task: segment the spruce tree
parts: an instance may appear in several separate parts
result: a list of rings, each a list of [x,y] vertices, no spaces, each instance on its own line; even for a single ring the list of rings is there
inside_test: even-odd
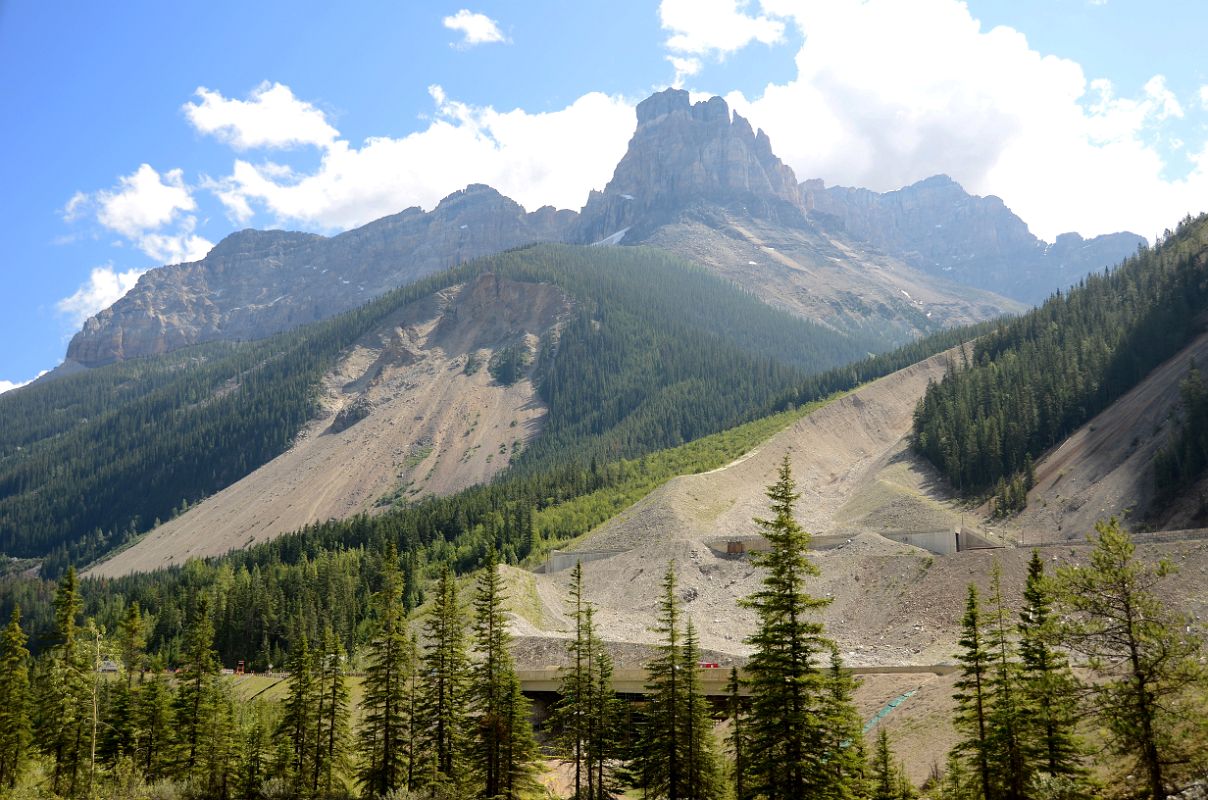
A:
[[[866,777],[866,759],[863,734],[863,722],[853,701],[856,683],[852,676],[844,670],[836,647],[830,654],[830,665],[825,677],[824,693],[819,715],[823,749],[827,754],[824,769],[827,776],[821,796],[833,800],[851,800],[867,796]]]
[[[319,706],[322,695],[314,673],[314,659],[306,634],[299,631],[294,642],[287,665],[289,689],[283,705],[283,714],[276,734],[289,742],[288,762],[282,766],[293,793],[300,796],[305,794],[305,789],[313,789],[316,757],[318,757],[317,722],[321,710]]]
[[[427,765],[425,780],[431,784],[455,788],[461,786],[466,779],[467,717],[469,662],[466,651],[467,619],[458,597],[456,582],[450,567],[445,563],[438,582],[433,610],[425,625],[425,639],[420,704],[423,759]]]
[[[752,698],[750,731],[752,792],[773,800],[828,794],[835,790],[824,764],[839,756],[823,746],[824,732],[820,723],[820,707],[826,704],[825,681],[814,660],[834,648],[823,635],[823,626],[808,617],[828,603],[807,593],[805,580],[820,573],[807,555],[810,536],[794,518],[794,503],[799,499],[786,452],[776,480],[767,490],[773,517],[755,520],[771,547],[766,552],[752,554],[752,562],[766,570],[762,589],[743,601],[758,617],[758,630],[746,641],[756,648],[746,667]]]
[[[594,668],[593,657],[587,629],[587,608],[582,589],[582,561],[577,561],[571,573],[570,598],[571,612],[574,619],[574,637],[568,640],[570,663],[562,672],[558,701],[554,708],[553,721],[560,734],[559,743],[565,757],[573,766],[572,799],[579,800],[592,795],[586,788],[590,782],[591,770],[585,766],[589,718]]]
[[[1065,618],[1059,628],[1061,644],[1084,657],[1097,678],[1088,685],[1093,712],[1107,731],[1111,751],[1135,761],[1138,774],[1144,776],[1143,796],[1164,800],[1180,770],[1205,754],[1189,752],[1196,738],[1184,734],[1202,718],[1203,710],[1194,687],[1203,686],[1204,670],[1199,660],[1203,645],[1189,618],[1168,610],[1154,593],[1160,581],[1175,570],[1165,559],[1153,565],[1137,561],[1132,540],[1114,519],[1096,524],[1098,536],[1088,565],[1063,567],[1058,572],[1060,605]]]
[[[114,763],[119,757],[132,755],[135,750],[138,732],[137,725],[138,699],[135,682],[136,677],[141,677],[145,663],[146,625],[139,603],[135,601],[128,605],[118,625],[115,643],[122,673],[120,679],[112,686],[113,698],[103,741],[103,757],[109,763]]]
[[[492,548],[488,553],[474,601],[474,637],[478,658],[474,666],[472,685],[476,737],[473,750],[479,797],[514,799],[535,789],[534,764],[536,749],[528,719],[528,704],[521,694],[508,648],[510,641],[504,608],[505,596],[496,553]]]
[[[985,639],[991,664],[988,684],[989,706],[987,713],[987,745],[994,786],[1004,800],[1024,800],[1032,775],[1032,762],[1027,753],[1026,730],[1032,713],[1020,684],[1020,665],[1017,660],[1012,636],[1014,629],[1001,589],[1001,570],[997,561],[993,567],[989,615]]]
[[[14,787],[26,765],[32,738],[32,726],[30,712],[29,652],[26,648],[27,639],[20,625],[20,609],[15,605],[9,623],[0,635],[0,794]]]
[[[209,597],[204,593],[198,593],[193,600],[190,620],[185,631],[183,657],[184,663],[178,674],[173,713],[175,745],[175,768],[178,775],[191,776],[195,774],[198,764],[198,752],[203,736],[210,726],[206,716],[215,710],[213,695],[219,667],[213,647],[214,629],[210,614]]]
[[[961,665],[961,677],[956,681],[954,698],[956,705],[954,722],[958,732],[964,737],[957,745],[956,751],[972,762],[978,791],[983,800],[995,800],[998,795],[993,791],[988,734],[990,672],[994,658],[987,646],[977,586],[970,583],[959,643],[961,650],[957,657]]]
[[[612,797],[613,774],[610,768],[620,754],[619,731],[625,705],[616,695],[613,685],[613,664],[607,649],[595,635],[594,610],[589,604],[585,611],[585,629],[593,664],[589,689],[586,759],[589,800],[602,800]]]
[[[402,601],[403,589],[397,554],[391,544],[382,560],[381,589],[375,594],[376,629],[368,647],[363,685],[362,718],[359,734],[360,782],[369,796],[381,797],[405,786],[410,745],[408,712],[410,704],[408,693],[415,664],[410,658],[411,650]]]
[[[346,652],[330,626],[326,626],[323,635],[316,678],[319,700],[315,723],[315,754],[312,773],[311,790],[317,796],[332,796],[336,788],[336,776],[345,772],[348,758],[351,695],[345,676]]]
[[[887,731],[882,727],[878,733],[870,765],[869,800],[908,800],[913,796],[901,765],[894,756]]]
[[[82,765],[89,745],[90,719],[89,699],[91,695],[90,674],[85,645],[81,641],[79,622],[82,606],[75,569],[69,566],[60,582],[54,598],[55,633],[53,642],[39,675],[39,690],[37,737],[52,763],[51,789],[58,794],[76,795]]]
[[[683,721],[684,737],[683,774],[685,778],[683,796],[687,800],[704,800],[721,796],[724,792],[719,768],[715,737],[707,698],[701,692],[699,669],[701,654],[697,632],[692,622],[689,618],[685,627],[683,659]]]
[[[750,796],[748,789],[749,782],[747,777],[749,744],[746,728],[747,720],[747,713],[741,693],[741,686],[737,667],[732,667],[727,684],[727,715],[732,726],[726,741],[733,756],[732,782],[735,800],[749,800]]]
[[[676,591],[674,564],[670,564],[665,575],[655,631],[659,636],[658,654],[647,664],[647,702],[634,765],[637,784],[650,797],[683,800],[684,766],[682,762],[684,670],[680,624],[680,611]]]
[[[157,656],[151,660],[149,668],[151,673],[150,679],[146,681],[139,694],[137,708],[137,761],[147,781],[154,782],[163,777],[167,765],[171,733],[174,727],[172,718],[171,691],[166,677],[162,658]]]
[[[1021,688],[1027,699],[1031,721],[1029,729],[1033,770],[1042,771],[1055,778],[1062,777],[1080,780],[1084,775],[1082,747],[1077,736],[1076,682],[1064,653],[1052,645],[1055,621],[1052,615],[1052,595],[1039,552],[1034,550],[1030,559],[1024,595],[1024,605],[1020,613],[1018,649],[1022,667]]]

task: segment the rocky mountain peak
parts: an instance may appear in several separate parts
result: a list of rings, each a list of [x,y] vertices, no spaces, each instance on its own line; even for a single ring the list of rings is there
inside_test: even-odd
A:
[[[626,153],[603,192],[592,192],[572,235],[576,241],[595,242],[628,230],[627,237],[632,241],[699,203],[740,208],[751,216],[793,223],[804,223],[801,194],[792,170],[774,155],[769,137],[736,112],[732,114],[725,100],[718,96],[693,104],[685,90],[668,89],[643,100],[636,108],[637,126]]]

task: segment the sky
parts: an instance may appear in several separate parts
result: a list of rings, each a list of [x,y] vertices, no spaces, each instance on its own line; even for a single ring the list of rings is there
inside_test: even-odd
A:
[[[887,192],[937,173],[948,173],[972,193],[999,196],[1042,238],[1130,230],[1152,239],[1187,215],[1208,210],[1208,70],[1198,33],[1208,27],[1208,4],[1173,0],[735,0],[456,2],[122,2],[0,0],[0,244],[0,392],[21,384],[61,362],[71,335],[155,266],[199,259],[224,236],[249,226],[335,233],[414,205],[428,209],[468,183],[488,183],[527,207],[581,208],[591,188],[604,188],[633,131],[635,103],[668,85],[688,89],[696,100],[716,94],[769,134],[774,149],[799,176]]]

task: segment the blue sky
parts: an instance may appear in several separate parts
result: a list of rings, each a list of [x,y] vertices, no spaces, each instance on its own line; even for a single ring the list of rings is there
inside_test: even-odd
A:
[[[284,227],[331,233],[416,204],[426,208],[469,182],[487,182],[531,208],[547,203],[575,208],[606,182],[633,128],[632,105],[651,92],[675,83],[700,94],[720,94],[771,135],[774,149],[804,178],[887,190],[944,171],[978,194],[1000,194],[1044,239],[1068,229],[1090,234],[1127,228],[1151,237],[1186,214],[1208,209],[1208,63],[1199,57],[1208,9],[1201,3],[1064,0],[669,0],[654,2],[195,3],[49,3],[9,0],[0,4],[0,97],[8,123],[0,128],[0,260],[0,389],[57,365],[81,320],[114,300],[149,267],[198,257],[224,236],[243,227]]]

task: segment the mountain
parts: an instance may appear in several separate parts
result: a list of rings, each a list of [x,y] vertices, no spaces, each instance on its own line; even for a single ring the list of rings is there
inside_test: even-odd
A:
[[[603,192],[593,192],[568,234],[570,240],[587,244],[649,244],[685,257],[750,290],[767,303],[842,331],[897,344],[946,325],[963,324],[1023,310],[1023,306],[1009,299],[931,275],[834,227],[819,226],[810,218],[793,170],[775,156],[769,137],[716,97],[693,104],[685,90],[667,89],[637,105],[637,125],[627,150]]]
[[[906,187],[883,194],[860,188],[826,187],[821,180],[808,180],[801,185],[802,198],[813,219],[856,240],[875,246],[926,273],[1014,298],[1028,304],[1039,303],[1056,290],[1069,287],[1090,273],[1121,262],[1147,242],[1140,235],[1124,232],[1084,239],[1077,233],[1061,233],[1051,245],[1041,240],[996,196],[972,196],[948,176],[937,175]]]
[[[532,242],[561,240],[575,213],[546,207],[528,214],[521,206],[486,185],[472,185],[443,199],[430,213],[415,207],[330,238],[298,232],[245,230],[224,238],[200,261],[149,270],[126,296],[87,321],[68,346],[67,360],[88,366],[161,353],[205,341],[258,339],[359,306],[389,290],[474,258]]]

